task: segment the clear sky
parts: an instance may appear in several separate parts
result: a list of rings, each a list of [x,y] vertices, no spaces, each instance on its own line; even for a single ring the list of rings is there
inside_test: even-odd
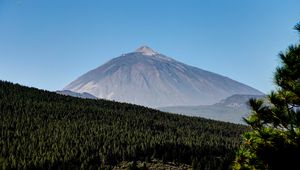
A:
[[[184,63],[220,74],[249,85],[266,93],[273,89],[272,77],[275,69],[279,62],[278,53],[287,48],[291,44],[299,42],[299,36],[293,29],[294,25],[300,21],[300,0],[294,0],[146,0],[13,0],[0,0],[0,79],[48,90],[56,90],[61,89],[67,84],[82,74],[103,64],[112,58],[117,57],[124,53],[133,51],[141,45],[147,45],[157,51]]]

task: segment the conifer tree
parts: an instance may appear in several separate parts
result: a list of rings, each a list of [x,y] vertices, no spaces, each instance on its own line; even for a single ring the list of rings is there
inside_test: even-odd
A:
[[[243,142],[236,155],[236,158],[234,162],[233,169],[300,169],[300,44],[289,46],[287,50],[279,54],[281,65],[277,68],[274,76],[274,80],[277,90],[270,93],[265,100],[250,99],[249,103],[252,109],[252,112],[249,117],[244,119],[247,124],[251,126],[251,132],[246,132],[243,136]],[[300,33],[300,21],[294,28]]]

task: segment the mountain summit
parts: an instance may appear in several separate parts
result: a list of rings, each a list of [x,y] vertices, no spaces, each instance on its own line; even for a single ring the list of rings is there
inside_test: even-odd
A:
[[[145,55],[150,55],[150,56],[158,54],[158,53],[154,51],[154,50],[147,46],[142,46],[138,48],[137,48],[135,52],[139,52]]]
[[[255,89],[226,77],[188,65],[175,60],[157,52],[146,46],[142,46],[135,51],[113,59],[101,66],[88,72],[66,86],[63,90],[68,90],[80,93],[87,92],[97,97],[112,100],[130,103],[152,107],[179,106],[204,105],[213,104],[229,96],[236,94],[261,95],[262,93]]]

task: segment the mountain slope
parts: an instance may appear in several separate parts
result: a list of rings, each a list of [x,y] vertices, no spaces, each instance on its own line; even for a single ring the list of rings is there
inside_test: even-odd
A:
[[[90,94],[85,92],[81,93],[71,92],[73,91],[67,90],[63,90],[61,91],[55,91],[56,93],[64,95],[76,97],[90,99],[96,99],[98,98]]]
[[[241,135],[247,128],[243,126],[198,118],[164,113],[156,110],[134,105],[102,100],[84,99],[62,95],[52,92],[45,91],[0,81],[0,164],[2,169],[113,169],[113,166],[118,166],[122,162],[140,161],[148,164],[157,160],[164,162],[172,162],[191,165],[196,169],[228,169],[235,156],[235,152],[240,143]]]
[[[183,106],[165,107],[159,108],[159,110],[172,113],[177,113],[192,116],[197,116],[211,119],[229,122],[242,124],[244,123],[242,118],[248,115],[251,111],[248,105],[248,102],[250,98],[255,98],[262,99],[266,96],[262,95],[234,95],[224,99],[217,103],[212,105],[189,106]]]
[[[66,86],[63,90],[69,90],[80,93],[86,92],[100,98],[131,103],[152,107],[174,106],[183,105],[195,105],[212,104],[234,94],[248,94],[259,95],[263,93],[248,86],[223,76],[194,67],[182,63],[158,53],[146,46],[142,46],[134,52],[125,54],[111,60],[105,64],[95,69],[88,72]]]

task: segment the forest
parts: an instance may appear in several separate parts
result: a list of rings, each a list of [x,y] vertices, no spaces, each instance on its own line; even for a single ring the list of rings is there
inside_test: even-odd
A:
[[[154,160],[160,160],[166,162],[184,163],[190,165],[195,169],[229,169],[235,157],[236,152],[241,142],[241,134],[248,130],[246,126],[194,117],[166,113],[145,107],[99,99],[83,99],[61,95],[51,92],[23,86],[0,80],[0,169],[6,170],[11,169],[111,169],[123,161],[139,161],[150,162]]]

